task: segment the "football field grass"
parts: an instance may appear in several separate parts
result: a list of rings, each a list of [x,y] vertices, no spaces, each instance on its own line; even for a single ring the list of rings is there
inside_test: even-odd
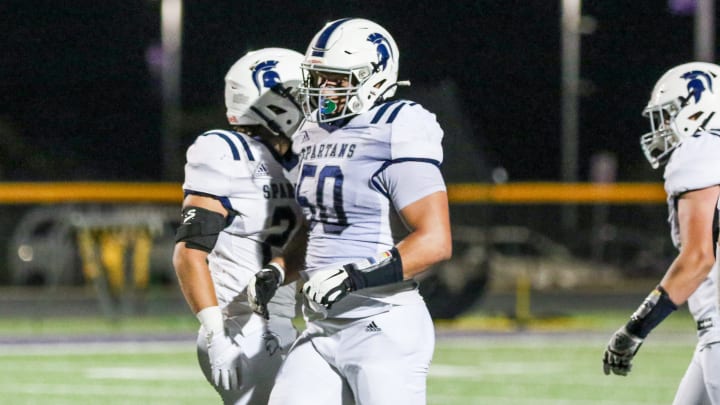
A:
[[[436,350],[428,381],[428,403],[439,405],[500,404],[506,405],[619,404],[625,405],[670,403],[678,383],[690,359],[695,344],[692,328],[685,315],[679,313],[676,318],[662,325],[651,335],[636,358],[634,370],[629,377],[603,376],[601,365],[602,350],[612,330],[607,327],[619,320],[613,317],[584,321],[582,329],[572,322],[547,330],[532,324],[526,331],[504,330],[480,322],[472,327],[459,323],[439,323]],[[33,320],[0,320],[0,335],[5,340],[0,346],[0,404],[205,404],[220,403],[214,392],[204,380],[196,364],[193,340],[187,339],[159,341],[151,337],[176,333],[188,337],[195,326],[191,317],[181,321],[153,320],[109,324],[101,320],[47,320],[39,325]],[[107,342],[109,337],[126,336],[115,342]],[[147,331],[142,339],[127,338]],[[22,341],[31,335],[36,342]]]

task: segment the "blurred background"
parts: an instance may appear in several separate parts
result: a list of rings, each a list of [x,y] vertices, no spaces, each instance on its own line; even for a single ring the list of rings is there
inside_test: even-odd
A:
[[[170,261],[179,204],[185,150],[199,133],[212,128],[226,128],[222,78],[234,61],[250,50],[271,46],[288,47],[304,52],[312,36],[328,21],[349,16],[370,18],[390,30],[401,50],[400,77],[413,83],[397,95],[418,101],[436,114],[445,131],[444,173],[449,184],[511,185],[519,183],[652,183],[661,192],[661,171],[653,171],[640,153],[639,138],[649,127],[641,114],[656,79],[670,67],[695,59],[714,60],[716,11],[713,0],[640,0],[625,2],[565,0],[383,1],[328,1],[72,0],[61,5],[50,0],[3,0],[0,7],[0,181],[9,184],[20,182],[144,182],[177,185],[178,201],[75,202],[71,193],[64,202],[5,198],[2,206],[0,245],[5,265],[0,267],[0,283],[12,287],[38,287],[55,291],[64,286],[90,286],[88,296],[108,296],[97,305],[77,304],[86,311],[138,311],[136,297],[118,298],[154,286],[164,287],[171,298],[179,298]],[[657,280],[674,256],[666,223],[666,208],[662,196],[641,202],[578,202],[572,199],[544,202],[452,201],[455,243],[454,259],[424,279],[423,289],[437,317],[455,317],[475,305],[488,311],[513,312],[528,304],[548,314],[560,309],[529,299],[533,294],[616,290],[619,280]],[[3,310],[53,311],[52,299],[45,308],[9,288]],[[601,297],[598,305],[635,306],[635,294],[627,301]],[[187,311],[182,301],[172,309]],[[653,285],[640,281],[641,292]]]

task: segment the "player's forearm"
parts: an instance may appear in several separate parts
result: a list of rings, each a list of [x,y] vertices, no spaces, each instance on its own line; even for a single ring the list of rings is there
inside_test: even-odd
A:
[[[662,280],[660,284],[667,292],[671,300],[678,305],[683,305],[699,286],[706,278],[710,272],[714,263],[714,257],[708,253],[700,252],[692,252],[688,251],[680,254],[671,265]]]
[[[665,276],[661,282],[661,286],[666,290],[671,300],[677,304],[682,304],[687,300],[706,278],[710,272],[715,260],[715,248],[713,236],[713,230],[716,225],[713,218],[716,213],[717,202],[720,195],[720,186],[713,186],[684,193],[677,200],[677,218],[680,238],[682,245],[680,252],[668,269]]]
[[[452,253],[451,240],[449,233],[437,232],[422,232],[416,231],[409,235],[396,246],[402,259],[404,279],[409,279],[421,273],[433,265],[450,258]]]
[[[176,251],[173,257],[173,262],[179,285],[187,303],[192,311],[196,314],[205,308],[218,305],[213,282],[204,257],[199,251],[195,251],[181,247],[176,247]]]

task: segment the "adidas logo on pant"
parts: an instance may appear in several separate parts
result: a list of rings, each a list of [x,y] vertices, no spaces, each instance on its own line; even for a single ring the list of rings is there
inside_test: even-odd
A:
[[[378,327],[374,321],[371,321],[370,323],[365,329],[366,332],[378,332],[382,330],[380,327]]]

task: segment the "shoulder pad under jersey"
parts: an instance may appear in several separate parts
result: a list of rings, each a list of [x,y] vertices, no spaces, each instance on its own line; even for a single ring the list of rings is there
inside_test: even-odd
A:
[[[246,178],[252,175],[251,162],[255,159],[249,144],[249,140],[242,134],[232,131],[216,130],[206,132],[197,137],[195,141],[188,149],[186,154],[185,177],[183,189],[203,192],[215,195],[223,196],[232,195],[233,182],[241,178]]]
[[[442,145],[443,131],[437,121],[436,116],[417,103],[406,100],[399,100],[388,102],[370,111],[369,114],[373,114],[370,120],[370,124],[389,124],[391,148],[391,159],[396,160],[401,159],[424,160],[432,161],[437,164],[441,163],[443,159]]]
[[[720,184],[720,133],[711,132],[701,132],[684,140],[680,146],[673,152],[664,172],[665,182],[665,189],[668,195],[675,196],[687,191],[700,189]]]

